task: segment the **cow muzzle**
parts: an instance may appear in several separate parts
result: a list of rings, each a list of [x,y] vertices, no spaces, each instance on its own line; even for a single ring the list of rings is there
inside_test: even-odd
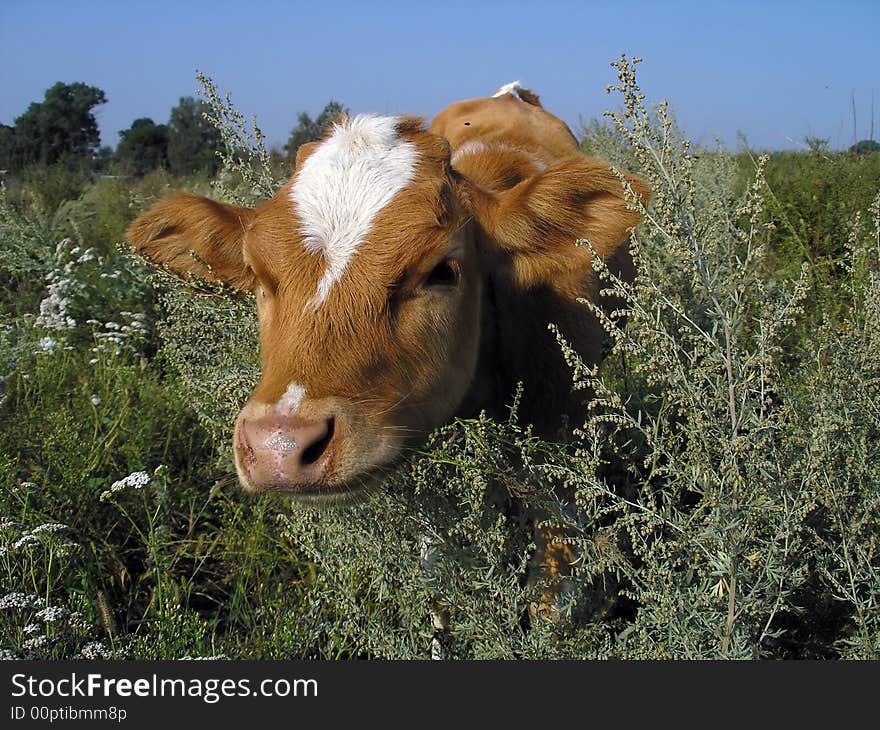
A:
[[[249,416],[247,407],[239,416],[235,430],[235,460],[240,479],[244,487],[250,491],[284,491],[293,496],[315,494],[334,491],[328,484],[328,476],[332,474],[337,441],[337,418],[331,415],[321,418],[310,418],[279,413],[273,409],[260,415]]]

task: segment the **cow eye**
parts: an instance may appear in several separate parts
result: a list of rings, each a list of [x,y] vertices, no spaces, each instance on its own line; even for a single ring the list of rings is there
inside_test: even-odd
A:
[[[461,274],[460,264],[457,259],[447,259],[436,265],[426,278],[424,284],[425,288],[457,287],[459,283]]]

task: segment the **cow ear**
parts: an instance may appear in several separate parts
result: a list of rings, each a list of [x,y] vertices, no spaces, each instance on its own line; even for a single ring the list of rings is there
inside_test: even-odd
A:
[[[310,143],[305,143],[299,146],[297,150],[295,162],[295,169],[298,170],[309,156],[313,153],[320,142],[308,142]]]
[[[606,162],[584,157],[563,162],[504,191],[489,192],[469,184],[463,196],[474,218],[500,248],[512,257],[515,279],[524,286],[557,282],[589,268],[591,263],[589,249],[573,245],[578,239],[588,239],[601,258],[613,268],[629,278],[633,275],[627,247],[630,231],[642,221],[642,215],[627,204],[624,184]],[[645,205],[650,197],[650,188],[639,178],[627,174],[626,179],[639,200]]]
[[[245,232],[256,212],[252,209],[220,203],[206,198],[189,194],[179,194],[161,201],[134,221],[128,230],[128,239],[140,254],[149,260],[179,274],[190,273],[212,282],[221,281],[236,289],[245,290],[253,288],[254,274],[244,262],[242,245]]]

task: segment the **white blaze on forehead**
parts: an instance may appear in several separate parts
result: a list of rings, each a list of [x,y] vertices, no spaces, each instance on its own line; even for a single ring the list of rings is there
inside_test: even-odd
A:
[[[296,383],[290,383],[287,389],[277,403],[276,409],[290,415],[295,414],[298,409],[301,402],[306,393],[305,389],[300,385]]]
[[[333,132],[304,162],[290,191],[290,197],[300,221],[300,230],[305,238],[304,245],[310,252],[323,255],[327,266],[311,303],[315,308],[323,302],[334,284],[340,280],[348,264],[369,233],[374,218],[413,177],[418,157],[417,147],[397,134],[398,118],[360,115],[334,126]]]
[[[518,99],[522,98],[519,95],[519,90],[523,88],[520,81],[516,81],[506,84],[501,87],[493,94],[493,98],[502,96],[509,93]]]

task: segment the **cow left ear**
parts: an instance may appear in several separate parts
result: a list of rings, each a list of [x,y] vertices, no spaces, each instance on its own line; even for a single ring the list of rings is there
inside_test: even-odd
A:
[[[204,197],[184,193],[162,200],[133,222],[127,232],[128,240],[145,258],[178,274],[190,273],[209,281],[221,281],[236,289],[243,290],[251,289],[254,284],[254,274],[244,262],[243,251],[244,234],[256,213],[254,209],[221,203]]]
[[[624,273],[629,259],[627,245],[631,231],[642,221],[642,215],[628,204],[623,183],[606,162],[583,157],[563,162],[504,191],[485,191],[466,181],[463,197],[474,218],[499,247],[512,257],[514,275],[520,285],[527,286],[556,282],[570,274],[589,268],[591,261],[589,249],[573,245],[578,239],[588,239],[604,262]],[[626,180],[644,205],[651,195],[648,185],[636,176],[626,175]]]
[[[299,170],[307,158],[317,149],[319,142],[308,142],[299,146],[297,150],[294,169]]]

